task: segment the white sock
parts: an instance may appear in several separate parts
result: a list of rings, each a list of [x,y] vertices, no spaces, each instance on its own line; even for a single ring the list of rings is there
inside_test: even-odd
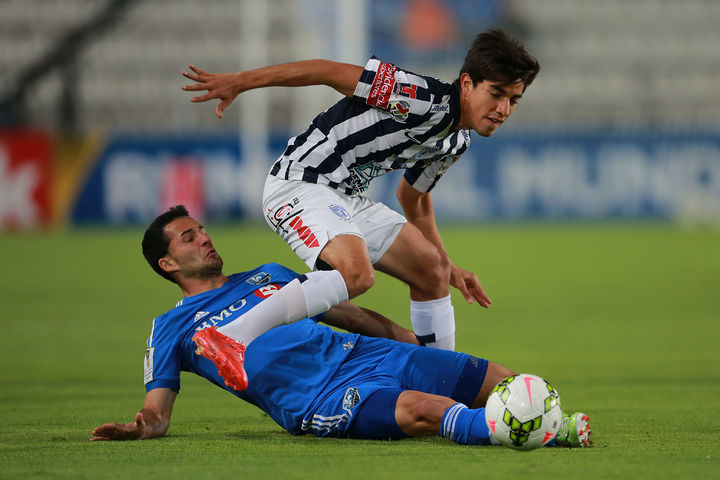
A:
[[[449,350],[454,350],[455,346],[455,330],[454,309],[452,305],[450,294],[449,296],[440,299],[427,301],[415,301],[411,300],[411,322],[415,333],[421,343],[427,346]]]
[[[219,332],[239,342],[248,344],[263,333],[277,326],[292,323],[324,312],[333,306],[348,300],[347,288],[341,274],[337,270],[308,273],[299,279],[295,279],[287,284],[273,295],[233,321],[218,328]]]

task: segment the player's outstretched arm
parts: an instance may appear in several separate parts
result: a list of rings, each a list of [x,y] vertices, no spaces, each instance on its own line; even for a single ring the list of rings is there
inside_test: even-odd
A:
[[[405,343],[418,344],[417,338],[413,331],[407,329],[397,324],[391,320],[376,312],[356,305],[350,302],[343,302],[329,309],[326,313],[323,319],[323,323],[349,331],[367,336],[387,338]]]
[[[191,102],[203,102],[215,99],[221,100],[216,109],[217,116],[222,119],[222,113],[234,100],[240,93],[253,89],[274,86],[285,86],[290,87],[314,85],[326,85],[331,87],[346,96],[352,96],[363,69],[359,66],[325,60],[307,60],[270,66],[234,73],[215,73],[207,72],[193,65],[188,65],[192,72],[182,71],[183,76],[197,83],[181,86],[184,91],[204,91],[208,92],[191,98]]]
[[[98,427],[93,430],[91,441],[128,440],[144,439],[164,436],[169,426],[173,407],[177,392],[167,388],[157,388],[147,393],[143,409],[136,414],[134,422],[122,424],[113,422]]]

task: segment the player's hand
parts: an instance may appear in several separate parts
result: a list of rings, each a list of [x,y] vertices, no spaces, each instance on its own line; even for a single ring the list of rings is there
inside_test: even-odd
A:
[[[143,435],[145,428],[145,422],[142,413],[138,412],[135,418],[135,422],[125,424],[113,423],[108,423],[94,429],[92,433],[93,437],[91,441],[129,440],[135,440],[139,438]]]
[[[461,292],[467,302],[472,305],[476,300],[478,304],[484,308],[488,308],[492,302],[488,296],[486,295],[479,282],[477,276],[473,273],[456,266],[452,264],[450,284]]]
[[[209,73],[191,64],[189,66],[192,72],[183,71],[181,75],[198,83],[187,85],[183,85],[181,88],[186,91],[207,91],[207,93],[191,98],[191,102],[203,102],[214,99],[219,99],[220,102],[216,108],[216,114],[221,119],[223,112],[243,90],[237,81],[237,74],[219,73]]]

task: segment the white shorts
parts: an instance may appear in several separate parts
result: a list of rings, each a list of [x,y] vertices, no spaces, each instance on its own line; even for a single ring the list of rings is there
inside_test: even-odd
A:
[[[355,235],[363,238],[367,247],[371,263],[376,263],[392,244],[406,221],[404,217],[380,202],[374,202],[363,196],[350,197],[327,186],[299,181],[285,180],[269,175],[266,181],[263,196],[263,212],[266,221],[307,265],[311,269],[316,269],[316,261],[321,251],[330,240],[341,235]]]

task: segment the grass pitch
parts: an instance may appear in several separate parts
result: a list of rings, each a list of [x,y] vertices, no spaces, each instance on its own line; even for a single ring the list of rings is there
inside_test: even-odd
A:
[[[177,288],[154,274],[144,262],[139,247],[142,230],[89,230],[55,234],[1,236],[0,317],[4,345],[0,367],[0,479],[183,478],[359,478],[613,478],[716,478],[720,463],[720,348],[720,232],[716,230],[685,230],[662,224],[517,225],[441,226],[446,245],[457,264],[476,272],[495,305],[488,311],[465,303],[457,292],[453,293],[457,322],[457,348],[549,379],[560,392],[566,410],[583,410],[591,414],[595,446],[588,450],[549,449],[520,453],[500,447],[464,447],[436,437],[389,442],[290,437],[259,410],[192,375],[185,374],[167,438],[138,442],[88,442],[92,428],[108,421],[130,422],[143,402],[142,359],[152,317],[172,307],[179,298]],[[208,226],[229,273],[274,260],[303,272],[303,264],[265,226]],[[376,286],[357,301],[409,326],[409,311],[405,286],[380,274]]]

